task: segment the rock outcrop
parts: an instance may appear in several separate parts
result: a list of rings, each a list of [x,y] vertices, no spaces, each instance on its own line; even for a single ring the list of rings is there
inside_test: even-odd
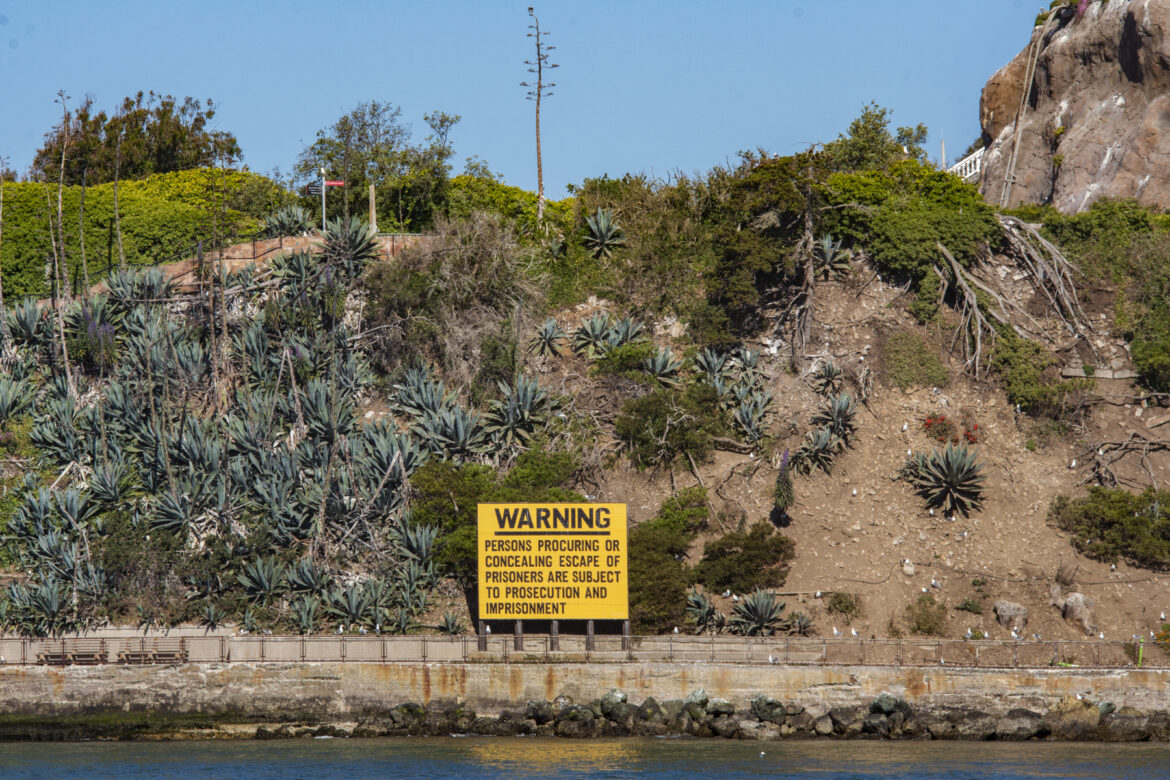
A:
[[[981,97],[981,125],[985,150],[980,187],[989,202],[1000,204],[1013,147],[1018,143],[1014,178],[1007,206],[1030,202],[1050,203],[1064,213],[1078,213],[1100,198],[1134,198],[1147,207],[1170,208],[1170,0],[1092,0],[1079,18],[1073,5],[1054,10],[1045,23],[1032,32],[1032,43],[988,80]],[[1018,117],[1033,42],[1039,46],[1032,86],[1022,117]]]

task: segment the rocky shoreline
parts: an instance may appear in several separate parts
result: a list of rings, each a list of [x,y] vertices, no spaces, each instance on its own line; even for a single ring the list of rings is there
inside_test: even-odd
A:
[[[1035,740],[1117,742],[1170,741],[1170,712],[1150,712],[1069,696],[1044,713],[1018,707],[1000,715],[967,708],[915,708],[886,692],[865,704],[820,708],[782,702],[763,694],[756,697],[746,711],[738,711],[732,703],[697,690],[685,698],[658,701],[651,697],[639,704],[631,703],[624,692],[614,689],[589,703],[577,703],[567,696],[527,702],[524,707],[489,716],[457,704],[427,707],[406,702],[379,714],[348,722],[249,723],[230,715],[174,717],[146,712],[98,714],[65,718],[28,718],[0,720],[0,740],[165,739],[272,739],[318,737],[448,736],[453,735],[564,737],[568,738],[681,736],[772,741],[786,739],[934,739],[1018,741]]]

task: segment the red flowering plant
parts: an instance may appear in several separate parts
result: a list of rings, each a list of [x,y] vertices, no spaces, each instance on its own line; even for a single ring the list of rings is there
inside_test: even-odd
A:
[[[969,445],[978,443],[980,433],[979,426],[969,411],[962,411],[960,417],[960,421],[957,423],[946,415],[942,413],[926,417],[923,424],[926,431],[931,437],[941,443],[952,443],[957,444],[965,440]]]

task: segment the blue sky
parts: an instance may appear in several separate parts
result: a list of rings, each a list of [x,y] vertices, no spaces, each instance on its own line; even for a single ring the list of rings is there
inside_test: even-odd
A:
[[[927,0],[812,0],[736,2],[542,0],[535,5],[543,27],[551,32],[557,88],[542,106],[545,187],[550,198],[564,195],[564,185],[602,174],[694,172],[734,159],[738,150],[758,147],[784,154],[836,137],[871,99],[893,110],[894,124],[928,124],[930,156],[937,157],[942,138],[952,159],[977,136],[979,93],[987,78],[1027,44],[1039,0],[990,0],[980,3]],[[524,99],[524,59],[532,57],[526,1],[507,3],[494,0],[435,2],[200,0],[0,0],[0,152],[18,172],[26,169],[45,132],[60,116],[54,93],[63,87],[75,100],[92,93],[99,108],[112,108],[123,96],[146,90],[216,100],[218,128],[234,132],[253,171],[287,170],[315,133],[361,101],[376,99],[396,103],[420,141],[427,131],[422,114],[438,109],[464,117],[452,134],[458,170],[467,156],[479,156],[513,185],[536,188],[532,104]]]

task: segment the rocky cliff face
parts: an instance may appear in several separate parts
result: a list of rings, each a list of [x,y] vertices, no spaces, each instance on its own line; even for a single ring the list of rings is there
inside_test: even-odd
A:
[[[1170,0],[1091,0],[1080,17],[1072,6],[1057,10],[1033,34],[1032,43],[989,80],[981,96],[981,122],[985,151],[981,189],[990,202],[1000,204],[1014,144],[1019,143],[1014,178],[1007,205],[1048,201],[1067,214],[1083,210],[1100,198],[1133,198],[1150,207],[1170,208],[1170,33]],[[1033,43],[1039,46],[1033,82],[1024,111],[1018,118]]]

